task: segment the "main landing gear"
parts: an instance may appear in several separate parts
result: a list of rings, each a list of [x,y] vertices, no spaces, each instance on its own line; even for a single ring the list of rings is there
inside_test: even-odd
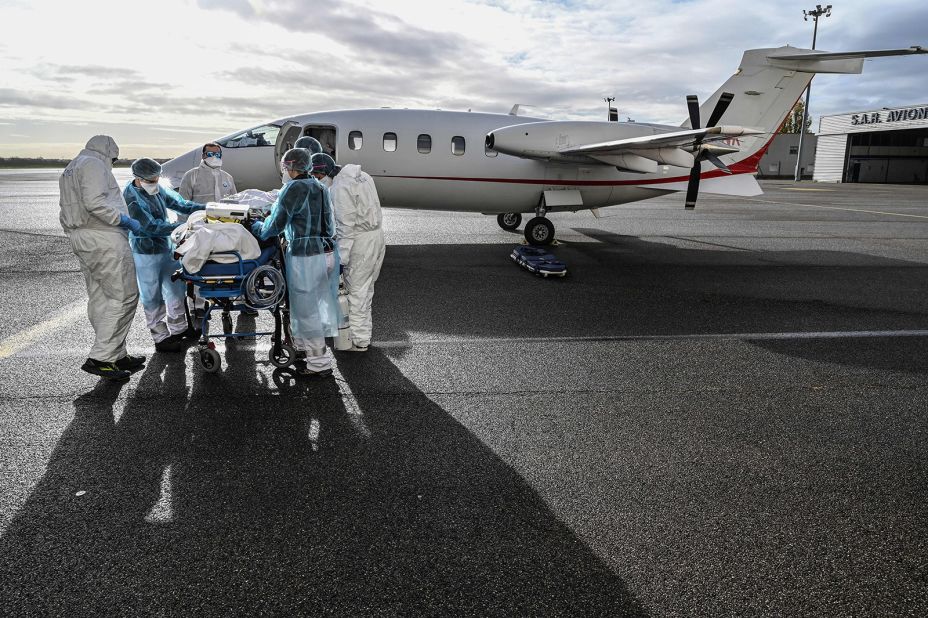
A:
[[[544,246],[549,245],[555,240],[555,229],[553,224],[545,217],[547,210],[543,201],[536,207],[535,212],[536,216],[532,218],[525,224],[524,235],[528,243],[535,246]],[[497,216],[497,221],[500,227],[508,231],[516,229],[521,222],[522,218],[521,214],[517,213],[504,213]]]

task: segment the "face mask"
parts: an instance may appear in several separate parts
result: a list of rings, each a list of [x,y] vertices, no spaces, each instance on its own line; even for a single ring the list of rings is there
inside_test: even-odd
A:
[[[140,182],[143,189],[150,195],[156,195],[159,191],[159,183],[152,183]]]
[[[322,177],[321,182],[327,187],[331,187],[332,185],[332,179],[327,176],[323,178]]]
[[[214,168],[218,168],[222,166],[222,159],[215,157],[210,157],[203,160],[208,167]]]

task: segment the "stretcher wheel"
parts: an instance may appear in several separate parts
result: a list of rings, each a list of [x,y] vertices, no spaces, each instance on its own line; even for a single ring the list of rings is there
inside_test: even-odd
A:
[[[282,368],[290,366],[295,358],[296,354],[294,348],[286,344],[282,344],[278,345],[272,345],[272,346],[269,352],[269,360],[275,367]]]
[[[216,373],[221,367],[221,358],[219,354],[216,350],[208,348],[199,349],[195,357],[195,360],[198,366],[204,371],[210,373]]]

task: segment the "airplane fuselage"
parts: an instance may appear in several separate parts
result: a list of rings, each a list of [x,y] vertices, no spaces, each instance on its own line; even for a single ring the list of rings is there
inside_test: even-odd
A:
[[[574,190],[580,192],[577,203],[549,207],[548,210],[575,210],[595,208],[650,198],[665,192],[660,185],[687,179],[688,170],[672,166],[662,166],[657,174],[627,173],[597,162],[579,160],[553,161],[522,158],[497,152],[485,146],[486,134],[502,127],[543,121],[542,119],[511,115],[431,110],[368,109],[311,113],[275,121],[264,126],[283,126],[274,144],[236,146],[235,134],[216,140],[223,145],[223,168],[235,177],[237,188],[273,189],[280,186],[279,157],[298,136],[314,131],[334,130],[332,143],[338,164],[358,164],[374,178],[382,204],[388,207],[478,212],[490,214],[533,211],[545,190]],[[582,122],[573,124],[614,139],[679,129],[679,127],[617,122]],[[166,164],[164,173],[176,187],[182,174],[199,163],[199,150],[192,151]]]

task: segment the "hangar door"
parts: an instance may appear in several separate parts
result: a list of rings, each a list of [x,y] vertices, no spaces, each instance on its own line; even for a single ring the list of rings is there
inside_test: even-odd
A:
[[[849,134],[844,182],[907,184],[928,184],[928,128]]]

